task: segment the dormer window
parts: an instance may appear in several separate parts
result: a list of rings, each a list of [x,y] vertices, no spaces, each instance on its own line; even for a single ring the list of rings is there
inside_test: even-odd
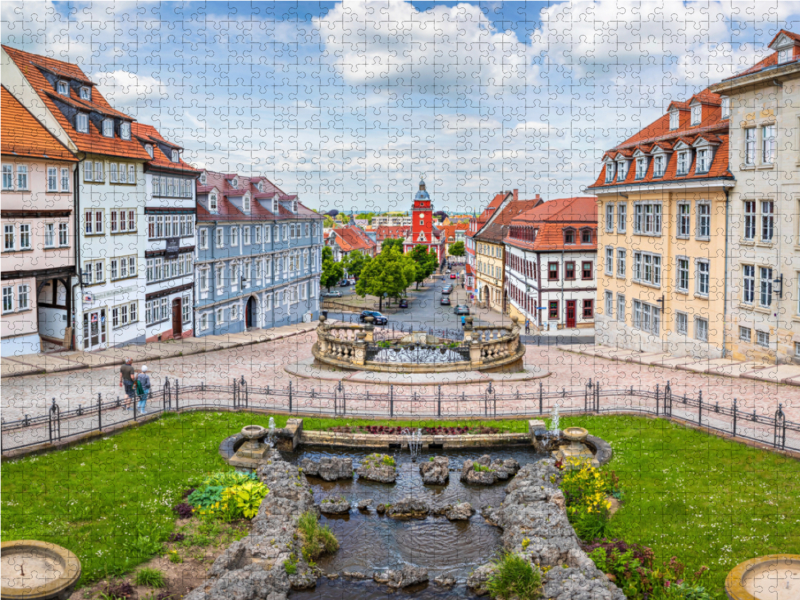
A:
[[[627,177],[627,173],[628,161],[623,160],[618,162],[618,166],[617,171],[618,169],[617,182],[619,183],[624,181]]]
[[[278,201],[277,197],[274,197],[272,201],[272,210],[273,214],[277,215],[279,211]]]
[[[131,136],[131,127],[130,123],[123,121],[121,125],[120,132],[120,137],[124,140],[130,140]]]
[[[702,173],[706,173],[710,170],[712,153],[711,149],[706,148],[704,149],[699,149],[697,152],[697,158],[696,173],[700,174]]]
[[[691,150],[686,150],[678,152],[676,175],[687,175],[691,161]]]
[[[724,95],[721,99],[721,119],[729,119],[731,111],[731,99]]]
[[[84,86],[80,88],[79,96],[80,94],[80,99],[88,101],[91,101],[91,88]]]
[[[297,201],[292,201],[292,205],[291,203],[292,208],[292,212],[296,214],[297,212]]]
[[[777,60],[778,64],[789,62],[791,58],[791,47],[785,48],[778,51],[778,56]]]
[[[260,181],[257,186],[258,190],[263,193],[265,188],[263,181]]]
[[[67,82],[65,81],[58,81],[57,84],[57,91],[60,95],[69,96],[69,86]]]
[[[575,229],[566,229],[564,232],[564,241],[565,245],[570,245],[575,244],[576,234]]]
[[[635,176],[636,180],[644,178],[647,170],[647,157],[640,157],[636,159],[636,171]]]
[[[175,163],[179,162],[179,151],[175,149],[174,148],[171,152],[171,161]]]
[[[104,119],[102,122],[102,132],[103,136],[108,137],[113,137],[113,119]]]
[[[89,133],[89,122],[88,115],[84,113],[78,113],[76,117],[76,128],[78,132],[85,133]]]
[[[202,185],[205,185],[207,182],[207,176],[205,172],[201,172],[199,180]]]
[[[696,104],[691,107],[691,125],[695,126],[700,124],[702,119],[702,104]]]
[[[154,150],[152,145],[148,144],[146,144],[145,147],[146,152],[147,152],[151,159],[154,157]]]
[[[615,163],[609,161],[606,165],[606,172],[605,183],[609,183],[613,182],[615,173]]]
[[[251,210],[251,201],[249,193],[247,193],[243,198],[243,211],[245,214],[249,214]]]
[[[238,177],[234,177],[231,181],[231,184],[233,188],[238,188]]]
[[[666,166],[666,156],[662,155],[656,155],[653,160],[654,161],[653,176],[656,177],[662,177],[664,174]]]
[[[677,130],[679,127],[679,120],[680,114],[678,110],[673,110],[670,112],[669,125],[670,130]]]
[[[217,194],[212,192],[209,196],[209,211],[213,213],[216,213],[218,209],[217,200]]]
[[[592,242],[592,231],[589,229],[583,229],[581,232],[581,244],[591,244]]]

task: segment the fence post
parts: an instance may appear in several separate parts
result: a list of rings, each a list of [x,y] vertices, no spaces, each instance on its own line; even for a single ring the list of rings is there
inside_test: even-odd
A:
[[[539,384],[539,415],[543,414],[543,385],[541,381]]]
[[[737,400],[738,399],[734,398],[733,405],[733,437],[736,437],[737,433]]]
[[[599,382],[595,383],[595,393],[594,412],[600,413],[600,387],[601,387]]]
[[[393,418],[394,413],[393,398],[393,385],[390,385],[390,418]]]
[[[102,431],[102,398],[101,393],[98,393],[98,431]]]
[[[658,418],[659,414],[660,392],[660,384],[656,384],[656,415]]]
[[[672,399],[671,386],[668,380],[665,386],[664,403],[664,414],[671,419],[672,415]]]
[[[776,448],[783,449],[785,448],[786,432],[786,419],[782,409],[782,404],[779,404],[779,407],[775,414],[774,433],[774,437],[773,446]]]
[[[437,411],[437,415],[440,419],[441,417],[441,384],[439,384],[438,387],[438,392]]]
[[[293,408],[293,395],[292,382],[290,379],[289,384],[289,389],[288,387],[289,393],[289,411],[291,415]]]
[[[179,410],[179,381],[176,377],[175,382],[175,388],[176,392],[175,396],[176,400],[175,407],[175,411],[178,412]]]
[[[234,377],[232,384],[232,395],[233,409],[236,410],[237,408],[237,382],[235,378]]]
[[[700,427],[702,420],[702,390],[699,391],[698,413],[698,424]]]

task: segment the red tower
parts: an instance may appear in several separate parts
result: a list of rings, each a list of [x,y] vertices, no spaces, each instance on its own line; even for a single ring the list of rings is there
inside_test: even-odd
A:
[[[431,200],[427,192],[424,180],[420,180],[419,189],[414,198],[412,212],[412,240],[413,246],[422,244],[425,245],[430,245],[434,242],[433,235],[433,209]]]

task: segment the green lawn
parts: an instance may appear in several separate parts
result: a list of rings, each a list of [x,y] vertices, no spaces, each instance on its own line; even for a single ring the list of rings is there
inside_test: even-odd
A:
[[[675,556],[693,570],[706,563],[711,569],[711,583],[717,598],[722,599],[724,577],[733,566],[752,556],[775,553],[800,553],[800,461],[754,449],[659,420],[622,416],[562,418],[561,426],[580,425],[613,444],[615,456],[607,468],[617,471],[626,494],[624,504],[612,521],[612,535],[653,547],[659,561]],[[267,425],[268,416],[237,413],[193,413],[169,415],[155,422],[92,442],[46,455],[2,464],[2,540],[36,538],[65,546],[77,553],[83,564],[83,584],[127,571],[150,558],[174,527],[173,505],[179,502],[188,477],[228,467],[217,453],[219,442],[248,423]],[[311,430],[346,424],[397,425],[399,421],[304,419],[304,427]],[[504,431],[527,431],[527,421],[445,421],[439,425],[495,426]],[[409,422],[417,426],[433,425],[433,420]],[[287,417],[275,416],[276,424],[282,427]]]

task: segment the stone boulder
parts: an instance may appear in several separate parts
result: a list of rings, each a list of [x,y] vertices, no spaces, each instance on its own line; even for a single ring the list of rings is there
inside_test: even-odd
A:
[[[357,506],[358,510],[368,510],[368,508],[372,505],[373,501],[372,499],[363,499],[358,501]]]
[[[449,480],[449,459],[446,457],[440,457],[438,456],[426,462],[420,463],[420,471],[423,483],[433,485],[443,485]]]
[[[376,510],[377,514],[383,515],[386,511],[386,505],[384,504],[379,504],[376,506]]]
[[[495,568],[492,563],[488,563],[477,568],[471,572],[467,579],[466,584],[467,588],[475,594],[480,596],[488,594],[487,583]]]
[[[451,521],[460,520],[469,520],[475,511],[469,502],[461,502],[459,503],[448,507],[445,513],[446,518]]]
[[[367,456],[357,470],[357,474],[362,478],[366,480],[384,483],[395,483],[397,476],[395,460],[391,456],[375,453]]]
[[[519,471],[520,467],[519,462],[512,458],[507,459],[496,459],[488,466],[495,471],[498,480],[506,480],[515,475]]]
[[[300,467],[304,474],[308,476],[319,476],[319,463],[307,458],[300,461]]]
[[[498,481],[497,472],[490,467],[491,460],[488,455],[482,457],[476,461],[467,460],[463,463],[460,479],[462,482],[474,485],[493,485]]]
[[[344,514],[349,512],[352,504],[342,496],[326,498],[320,502],[320,511],[325,514]]]
[[[369,578],[369,576],[363,573],[355,571],[343,571],[342,576],[349,579],[364,580]]]
[[[353,473],[352,458],[327,457],[321,459],[318,463],[308,459],[303,459],[300,465],[306,475],[316,476],[326,481],[334,481],[342,479],[352,479]]]
[[[418,498],[412,497],[407,497],[388,507],[386,513],[389,517],[397,519],[424,518],[429,514],[430,508],[426,502]]]
[[[433,580],[434,584],[439,587],[449,588],[453,587],[456,583],[456,579],[454,577],[447,575],[440,575]]]
[[[381,573],[376,571],[372,578],[378,583],[385,584],[392,588],[399,589],[427,582],[428,578],[427,570],[421,567],[417,567],[410,565],[406,565],[400,570],[389,570]]]

